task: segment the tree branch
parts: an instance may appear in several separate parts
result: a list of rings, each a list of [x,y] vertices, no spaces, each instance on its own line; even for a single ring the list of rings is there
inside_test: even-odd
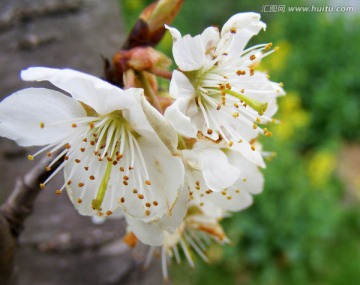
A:
[[[63,159],[60,159],[51,169],[51,171],[46,171],[45,167],[49,165],[54,156],[50,157],[44,156],[24,177],[18,177],[13,191],[4,204],[0,207],[0,280],[4,281],[4,285],[10,284],[14,269],[14,257],[16,250],[16,245],[17,239],[23,230],[25,220],[32,212],[34,203],[39,193],[42,191],[39,185],[59,166]]]

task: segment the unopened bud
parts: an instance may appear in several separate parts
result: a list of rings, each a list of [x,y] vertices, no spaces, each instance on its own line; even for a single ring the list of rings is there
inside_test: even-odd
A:
[[[162,38],[166,31],[164,26],[165,24],[169,25],[173,20],[177,14],[184,0],[159,0],[145,8],[141,14],[138,20],[133,27],[127,40],[122,49],[130,49],[134,47],[141,46],[154,46],[158,44]]]

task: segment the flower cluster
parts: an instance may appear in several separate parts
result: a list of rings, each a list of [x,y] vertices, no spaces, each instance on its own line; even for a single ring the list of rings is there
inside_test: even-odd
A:
[[[269,43],[246,48],[248,40],[266,26],[257,13],[240,13],[230,18],[221,29],[209,27],[200,35],[182,37],[178,29],[167,27],[173,38],[173,57],[179,69],[172,72],[169,94],[174,101],[162,110],[163,115],[148,102],[141,88],[122,89],[98,78],[73,70],[35,67],[22,71],[21,78],[27,81],[48,81],[64,92],[40,88],[30,88],[19,91],[0,102],[0,135],[15,140],[20,146],[43,146],[37,153],[27,156],[31,160],[42,152],[54,158],[46,170],[51,170],[55,164],[61,165],[38,187],[45,188],[50,180],[63,169],[65,183],[56,190],[57,195],[66,190],[79,214],[104,217],[110,216],[125,217],[128,225],[128,234],[125,238],[126,242],[135,246],[137,239],[150,247],[146,265],[150,262],[154,251],[160,249],[163,262],[163,275],[167,278],[166,261],[173,256],[180,263],[180,249],[190,264],[194,265],[191,250],[207,261],[205,250],[210,242],[224,243],[228,240],[219,222],[230,213],[242,210],[252,204],[252,195],[262,192],[264,180],[259,168],[265,167],[261,146],[256,140],[260,134],[270,136],[271,132],[260,126],[273,121],[272,117],[277,109],[276,98],[284,93],[281,84],[270,81],[265,73],[255,70],[257,63],[264,57],[273,52]]]

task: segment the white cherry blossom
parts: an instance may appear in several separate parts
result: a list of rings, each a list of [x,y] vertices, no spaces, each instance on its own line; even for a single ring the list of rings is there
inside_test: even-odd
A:
[[[37,67],[28,69],[20,73],[23,79],[29,81],[49,81],[58,88],[72,95],[70,97],[58,91],[42,88],[30,88],[18,91],[0,102],[0,135],[15,140],[20,146],[44,146],[39,152],[29,156],[30,161],[40,153],[46,152],[49,157],[54,156],[52,163],[48,166],[49,170],[59,159],[65,159],[49,178],[40,185],[42,189],[59,171],[64,170],[65,183],[57,190],[58,195],[66,188],[72,202],[79,212],[84,215],[110,215],[119,208],[129,216],[148,222],[156,220],[165,215],[170,215],[183,183],[184,170],[181,160],[170,153],[148,122],[141,106],[142,89],[133,89],[123,90],[93,76],[69,69],[56,69]]]
[[[213,208],[211,209],[201,208],[194,204],[190,204],[186,217],[182,219],[182,221],[178,228],[173,232],[163,231],[162,243],[158,246],[152,244],[148,250],[144,265],[146,269],[151,262],[154,255],[161,254],[162,270],[164,280],[168,281],[168,272],[167,265],[174,258],[177,264],[181,264],[181,256],[180,252],[182,251],[187,261],[191,267],[195,267],[195,264],[193,256],[194,253],[206,262],[209,262],[206,252],[208,246],[212,243],[224,244],[230,242],[229,241],[224,232],[220,223],[224,216],[217,213],[221,212]]]
[[[235,15],[228,20],[220,31],[215,27],[209,27],[200,35],[193,37],[189,35],[182,36],[176,28],[167,27],[173,36],[173,55],[179,70],[174,71],[170,86],[170,94],[175,100],[173,104],[167,108],[165,115],[179,133],[185,136],[196,138],[200,133],[216,141],[222,138],[233,149],[239,151],[249,160],[263,167],[264,163],[260,152],[256,151],[252,140],[263,130],[257,125],[269,122],[272,115],[277,111],[276,97],[284,93],[280,84],[271,82],[265,73],[255,71],[254,65],[274,50],[268,51],[272,44],[263,44],[244,49],[250,38],[258,33],[261,29],[265,29],[265,24],[260,21],[260,15],[253,13],[241,13]]]
[[[205,143],[200,141],[195,144],[191,150],[183,150],[184,156],[188,161],[188,166],[185,173],[185,184],[189,191],[191,202],[201,207],[208,208],[220,211],[217,215],[229,212],[235,212],[243,210],[252,204],[253,200],[252,195],[262,192],[264,184],[264,178],[258,166],[247,159],[238,152],[224,147],[222,144],[213,144]],[[211,157],[209,153],[210,151],[218,155]],[[226,178],[222,184],[220,177]],[[212,173],[208,173],[209,169],[213,169]],[[202,160],[206,163],[197,163]],[[224,162],[218,163],[222,160]]]

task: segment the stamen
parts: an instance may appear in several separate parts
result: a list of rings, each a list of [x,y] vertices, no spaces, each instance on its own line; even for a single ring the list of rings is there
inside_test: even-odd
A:
[[[162,270],[164,282],[167,282],[168,280],[167,262],[166,254],[166,250],[164,246],[162,248]]]

